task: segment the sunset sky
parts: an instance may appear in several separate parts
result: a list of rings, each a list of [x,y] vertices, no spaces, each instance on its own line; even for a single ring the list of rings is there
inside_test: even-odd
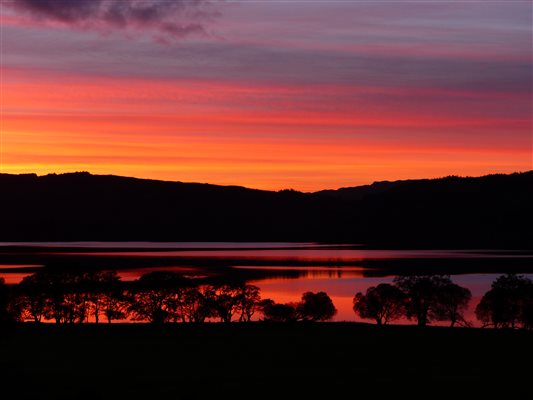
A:
[[[359,185],[384,180],[532,170],[532,1],[322,1],[14,0],[1,0],[1,172],[10,173],[83,171],[170,180],[233,184],[265,189],[291,188],[306,191]]]

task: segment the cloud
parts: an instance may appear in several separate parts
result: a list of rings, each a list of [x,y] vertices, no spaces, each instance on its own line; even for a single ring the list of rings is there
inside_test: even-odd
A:
[[[205,34],[205,23],[219,14],[212,8],[212,2],[207,0],[64,0],[11,0],[5,4],[18,13],[26,15],[35,21],[69,26],[74,28],[107,32],[119,30],[124,31],[131,30],[148,32],[161,41],[171,38],[179,38],[195,34]]]

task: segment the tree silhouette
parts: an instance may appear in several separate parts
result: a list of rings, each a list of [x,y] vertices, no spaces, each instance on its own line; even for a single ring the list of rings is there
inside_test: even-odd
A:
[[[37,273],[24,277],[19,285],[20,299],[22,310],[22,316],[23,320],[30,319],[37,323],[41,322],[45,314],[48,314],[48,309],[50,306],[50,301],[49,294],[47,290],[47,280],[42,272],[37,272]]]
[[[406,296],[398,287],[385,283],[381,283],[376,287],[371,287],[367,289],[366,294],[359,292],[354,296],[353,305],[354,312],[364,319],[374,319],[378,325],[385,325],[390,322],[401,317],[405,311],[405,304]]]
[[[160,324],[168,321],[177,320],[176,311],[176,303],[179,295],[178,291],[184,283],[180,275],[172,271],[155,271],[143,275],[135,282],[129,297],[130,303],[129,312],[131,312],[133,320],[148,321],[155,324]]]
[[[95,322],[98,323],[98,316],[102,314],[110,324],[114,320],[128,318],[128,308],[129,304],[125,295],[121,280],[116,271],[104,271],[100,273],[98,278],[99,290],[94,293],[92,298],[93,306],[93,313],[95,317]]]
[[[260,300],[261,300],[259,287],[252,285],[247,284],[243,284],[237,288],[237,313],[240,313],[239,322],[249,322],[259,307]]]
[[[324,292],[312,293],[314,292],[305,292],[302,296],[302,300],[297,306],[297,314],[299,319],[311,321],[326,321],[332,319],[336,315],[337,311],[330,297]]]
[[[110,305],[110,292],[117,292],[118,286],[120,282],[120,278],[115,271],[93,271],[86,273],[83,282],[83,288],[87,294],[87,299],[89,303],[89,314],[94,317],[94,322],[97,323],[100,321],[100,315],[104,313],[104,305]],[[113,313],[108,312],[106,316],[113,314]]]
[[[208,318],[216,316],[216,311],[214,307],[215,299],[215,293],[212,287],[207,285],[199,287],[189,287],[184,289],[183,296],[183,311],[184,319],[189,322],[199,323],[203,322]]]
[[[67,272],[42,270],[34,274],[23,279],[20,286],[21,290],[21,299],[23,310],[23,318],[26,319],[30,318],[37,322],[44,320],[55,320],[56,323],[65,323],[84,322],[88,314],[89,309],[87,293],[83,285],[85,275],[80,272]]]
[[[522,318],[523,327],[528,330],[533,329],[533,282],[530,281],[526,286],[525,291],[525,298],[523,304],[522,314]]]
[[[115,272],[73,272],[43,270],[23,278],[19,286],[19,300],[22,310],[22,317],[25,321],[29,319],[39,323],[43,320],[54,320],[59,323],[87,322],[90,316],[94,316],[96,323],[104,311],[102,307],[107,306],[107,316],[113,314],[109,309],[112,297],[117,296],[121,293],[120,280]]]
[[[527,326],[529,317],[529,305],[528,300],[530,296],[532,281],[522,276],[513,274],[507,274],[499,277],[492,283],[491,288],[482,298],[475,311],[477,318],[482,322],[484,326],[493,326],[496,328],[514,328],[520,325]]]
[[[62,323],[82,323],[88,320],[90,312],[89,292],[90,284],[89,274],[82,272],[69,272],[54,273],[54,284],[57,285],[56,290],[58,303],[55,312],[61,316]]]
[[[9,298],[8,289],[5,283],[5,282],[4,278],[0,278],[0,324],[3,323],[9,322],[11,318],[10,319],[9,306]]]
[[[436,320],[443,321],[450,321],[450,326],[453,327],[458,323],[468,326],[468,324],[465,320],[464,313],[467,309],[472,296],[472,295],[469,289],[462,287],[450,281],[451,282],[442,281],[438,288],[436,288],[436,302],[433,307],[432,311]]]
[[[406,315],[408,319],[416,319],[418,326],[425,326],[433,320],[439,320],[445,317],[441,309],[451,307],[442,307],[441,303],[445,303],[443,294],[444,288],[454,284],[448,275],[423,275],[421,276],[399,276],[394,279],[394,283],[403,291],[407,298],[406,307]],[[457,305],[457,312],[461,311],[461,307]]]
[[[237,312],[239,305],[239,291],[234,285],[228,284],[217,285],[214,289],[213,306],[215,311],[221,322],[225,322],[227,323],[231,322],[233,315]]]
[[[274,322],[293,322],[297,320],[297,315],[296,304],[292,303],[282,304],[276,303],[271,299],[266,299],[261,301],[259,305],[265,321]]]
[[[250,321],[255,313],[259,309],[260,291],[257,286],[244,284],[193,285],[191,281],[172,271],[156,271],[145,274],[127,286],[128,291],[115,271],[56,271],[44,269],[34,274],[24,278],[20,285],[17,303],[22,308],[20,313],[24,318],[39,322],[52,319],[59,323],[89,322],[92,316],[97,324],[103,315],[108,322],[129,317],[134,321],[148,321],[153,323],[174,322],[203,322],[208,318],[219,317],[222,322],[231,322],[234,315],[239,315],[239,321]]]
[[[108,323],[110,323],[114,320],[119,320],[128,318],[129,313],[128,311],[129,307],[129,303],[127,299],[122,290],[114,291],[103,293],[102,300],[102,313],[106,318]]]

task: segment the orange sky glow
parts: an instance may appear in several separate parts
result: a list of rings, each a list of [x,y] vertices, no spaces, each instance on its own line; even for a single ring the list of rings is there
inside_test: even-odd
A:
[[[102,10],[80,16],[29,7],[30,2],[15,1],[2,5],[1,157],[1,173],[53,173],[80,171],[189,182],[204,182],[275,190],[290,188],[307,191],[358,185],[383,180],[515,172],[532,169],[531,17],[530,2],[507,4],[504,13],[499,4],[483,5],[474,3],[458,7],[427,3],[413,14],[392,6],[355,3],[309,4],[305,9],[292,3],[208,4],[218,9],[208,19],[194,22],[204,30],[168,28],[168,21],[136,20],[125,26],[101,17]],[[183,28],[189,14],[173,9]]]

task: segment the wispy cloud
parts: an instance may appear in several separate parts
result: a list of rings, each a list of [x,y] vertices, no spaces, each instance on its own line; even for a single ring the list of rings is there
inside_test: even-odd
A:
[[[376,2],[340,1],[96,0],[2,0],[3,156],[5,172],[55,172],[79,170],[175,180],[196,181],[276,189],[290,187],[307,190],[362,184],[377,180],[450,175],[475,175],[531,169],[532,117],[531,2],[457,1]],[[152,38],[174,45],[154,45]]]
[[[36,22],[66,26],[78,29],[104,31],[102,32],[123,31],[139,31],[148,32],[159,40],[165,40],[184,37],[193,34],[205,34],[206,30],[205,25],[207,21],[218,15],[211,1],[205,0],[65,0],[9,0],[4,4],[17,13],[25,16]]]

